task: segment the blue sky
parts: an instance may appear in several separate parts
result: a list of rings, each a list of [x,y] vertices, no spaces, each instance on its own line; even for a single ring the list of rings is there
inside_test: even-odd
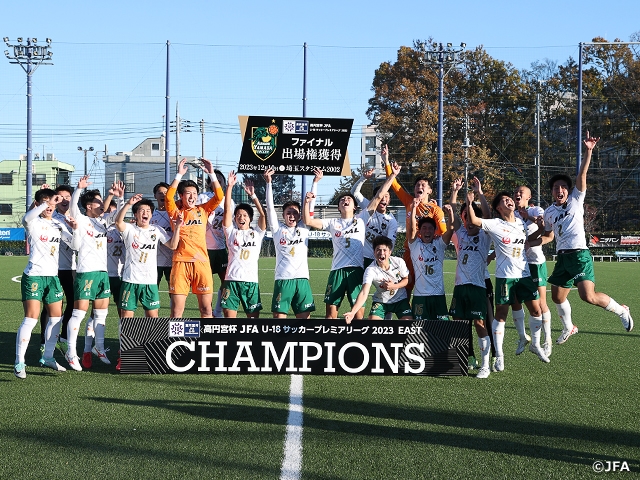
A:
[[[384,60],[394,60],[397,47],[430,37],[442,42],[466,42],[468,49],[482,44],[491,55],[525,69],[534,61],[548,58],[562,63],[570,56],[577,57],[577,45],[596,36],[626,40],[639,29],[640,3],[636,0],[621,0],[606,3],[591,1],[484,2],[374,1],[274,2],[134,1],[87,2],[71,1],[45,2],[37,0],[25,4],[14,3],[3,8],[1,36],[53,38],[54,66],[43,66],[34,74],[34,151],[54,150],[57,157],[82,169],[83,158],[76,146],[102,148],[107,144],[110,153],[130,150],[149,135],[159,135],[164,109],[164,42],[172,41],[171,118],[175,113],[175,101],[179,101],[181,116],[195,123],[201,119],[218,124],[206,136],[206,157],[220,159],[222,170],[230,170],[240,151],[240,138],[234,132],[239,114],[302,116],[302,43],[310,44],[307,115],[354,118],[356,128],[367,123],[366,110],[375,68]],[[0,58],[0,159],[15,158],[26,149],[26,77],[20,68]],[[183,134],[181,154],[200,155],[200,135]],[[359,162],[360,144],[355,138],[350,145],[351,164]],[[336,179],[324,183],[328,191],[338,183]],[[97,179],[101,175],[99,162],[92,170]]]

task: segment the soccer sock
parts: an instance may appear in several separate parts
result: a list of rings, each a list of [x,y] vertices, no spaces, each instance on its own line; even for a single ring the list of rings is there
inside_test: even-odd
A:
[[[609,303],[605,308],[605,310],[612,312],[619,316],[623,314],[626,310],[620,305],[612,298],[610,298],[610,302]]]
[[[525,328],[525,323],[524,321],[525,317],[524,308],[519,310],[512,310],[512,314],[515,327],[519,335],[520,339],[525,339],[526,335]]]
[[[94,312],[95,322],[94,320],[95,336],[95,341],[96,349],[100,351],[104,351],[105,328],[106,320],[108,313],[108,309],[95,309]]]
[[[481,352],[481,368],[489,368],[490,358],[490,345],[491,345],[490,341],[489,336],[486,337],[478,338],[478,344],[480,348]]]
[[[38,319],[28,317],[24,317],[22,322],[18,330],[16,337],[16,355],[15,364],[25,363],[25,355],[31,336],[32,331],[38,321]]]
[[[560,304],[556,304],[557,311],[561,321],[563,325],[563,330],[571,331],[573,327],[573,324],[571,316],[571,307],[569,302],[566,300]]]
[[[547,342],[551,343],[551,315],[550,310],[545,311],[547,312],[543,312],[542,317],[544,335],[545,339],[545,343]]]
[[[95,318],[94,320],[95,313],[95,309],[91,315],[88,319],[86,323],[85,335],[84,340],[84,348],[83,353],[91,352],[91,350],[93,345],[93,341],[95,337]]]
[[[540,343],[542,324],[543,322],[542,317],[538,317],[530,316],[529,320],[530,332],[531,330],[532,343],[534,347],[540,348]]]
[[[223,315],[221,305],[222,288],[220,287],[217,293],[217,297],[215,306],[213,312],[214,319],[215,318],[223,318]]]
[[[62,317],[50,317],[48,322],[47,322],[45,334],[45,347],[44,358],[53,358],[55,348],[60,330]]]
[[[503,357],[503,346],[505,327],[505,322],[500,322],[494,318],[492,325],[493,334],[494,340],[494,344],[496,353],[496,357]]]
[[[67,328],[67,336],[68,346],[67,355],[72,356],[77,356],[77,351],[76,346],[80,325],[86,313],[86,311],[74,308],[72,314],[71,318],[69,320]]]

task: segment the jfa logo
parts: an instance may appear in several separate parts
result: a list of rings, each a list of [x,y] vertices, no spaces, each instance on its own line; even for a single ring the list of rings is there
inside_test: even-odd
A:
[[[180,321],[181,322],[170,322],[169,325],[169,337],[183,337],[185,328],[184,327],[184,322]]]
[[[287,134],[295,134],[296,132],[296,121],[294,120],[283,120],[283,122],[282,133]]]

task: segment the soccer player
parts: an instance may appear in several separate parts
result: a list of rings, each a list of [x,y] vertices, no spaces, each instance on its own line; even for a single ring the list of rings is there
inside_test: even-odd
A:
[[[380,201],[376,209],[366,222],[366,227],[364,251],[364,265],[365,269],[374,261],[373,240],[377,235],[384,235],[392,240],[392,252],[395,244],[398,226],[397,221],[393,215],[387,212],[387,207],[390,201],[390,195],[387,191]],[[364,183],[374,175],[374,168],[365,172],[361,178],[355,183],[351,190],[352,195],[354,196],[360,208],[364,210],[368,208],[369,202],[361,193],[361,188]],[[373,191],[374,198],[382,185],[378,185]]]
[[[434,200],[428,200],[432,190],[429,179],[425,177],[418,177],[414,182],[414,186],[413,195],[403,188],[395,178],[391,185],[391,188],[405,207],[407,213],[406,218],[407,230],[411,221],[410,214],[414,198],[417,198],[421,200],[417,210],[418,218],[429,217],[434,219],[436,223],[436,236],[443,235],[446,230],[446,222],[443,211]],[[403,257],[410,271],[409,282],[406,288],[409,295],[411,294],[415,280],[414,275],[414,271],[407,239],[405,239]],[[392,171],[388,158],[388,146],[384,144],[381,154],[382,160],[388,177]]]
[[[62,201],[62,197],[49,188],[38,190],[35,195],[36,206],[25,214],[22,222],[27,232],[30,250],[29,261],[23,273],[21,287],[24,317],[16,335],[16,356],[14,370],[15,376],[21,379],[26,378],[25,354],[31,337],[31,333],[37,322],[42,303],[47,310],[48,318],[45,333],[45,350],[42,364],[57,371],[66,371],[53,358],[57,335],[59,331],[62,312],[62,303],[63,291],[57,275],[59,266],[59,248],[62,241],[68,244],[72,249],[76,246],[73,237],[62,224],[52,218],[56,205]]]
[[[352,308],[355,303],[362,287],[364,270],[363,265],[363,251],[365,240],[365,225],[367,220],[376,209],[379,203],[400,171],[400,167],[395,163],[391,168],[392,172],[367,208],[358,216],[354,215],[356,206],[355,199],[350,193],[341,195],[338,200],[338,209],[342,218],[336,219],[322,219],[313,218],[310,214],[310,203],[316,198],[313,192],[307,192],[303,214],[303,220],[306,225],[317,229],[328,230],[331,234],[333,250],[332,264],[324,300],[326,307],[326,318],[334,319],[338,318],[338,310],[345,293]],[[324,175],[321,170],[315,169],[314,183],[318,183]],[[363,306],[354,317],[361,320],[365,314]]]
[[[552,352],[551,325],[551,314],[546,300],[547,294],[546,288],[547,282],[547,275],[546,258],[543,252],[541,240],[537,239],[533,241],[530,235],[529,240],[529,247],[526,251],[526,256],[532,279],[537,284],[540,297],[540,303],[542,314],[542,327],[544,335],[544,342],[542,346],[546,356],[550,356]],[[524,220],[529,235],[542,231],[538,229],[538,219],[543,218],[544,210],[541,206],[528,206],[531,199],[531,190],[526,186],[518,186],[515,191],[513,197],[516,204],[516,217]],[[522,308],[517,310],[511,309],[518,332],[524,332],[524,312]],[[519,340],[517,354],[522,353],[526,344]],[[525,333],[525,342],[528,340]]]
[[[523,221],[515,217],[515,203],[508,192],[499,192],[492,201],[492,208],[499,214],[500,218],[490,219],[482,219],[476,216],[475,211],[470,206],[474,199],[474,194],[471,190],[467,196],[467,213],[470,223],[479,227],[489,234],[495,246],[496,256],[496,311],[493,326],[494,343],[496,351],[495,370],[504,371],[504,361],[503,346],[505,326],[505,322],[511,305],[525,303],[530,313],[529,325],[531,330],[532,340],[529,348],[531,352],[536,354],[541,361],[548,363],[549,359],[541,348],[540,341],[542,322],[537,286],[531,278],[525,255],[525,247],[528,235]]]
[[[223,197],[222,189],[216,179],[214,183],[215,190],[213,197],[203,205],[197,205],[197,200],[199,189],[198,185],[191,180],[181,181],[183,175],[187,172],[186,159],[182,159],[179,165],[177,174],[166,194],[166,207],[171,219],[175,221],[181,212],[183,216],[183,224],[180,230],[178,246],[174,252],[170,283],[170,293],[172,294],[171,317],[176,318],[182,317],[184,310],[187,296],[190,289],[197,296],[200,314],[201,318],[212,318],[212,310],[213,280],[206,248],[206,224],[208,216],[216,209]],[[177,190],[181,201],[181,209],[177,208],[174,198]],[[209,173],[213,172],[210,162],[204,164],[204,172]]]
[[[415,282],[413,296],[412,310],[413,318],[417,320],[448,320],[448,311],[444,287],[444,273],[443,269],[446,249],[453,234],[453,210],[451,205],[445,205],[444,209],[447,213],[446,231],[441,237],[435,237],[437,226],[435,220],[430,217],[422,217],[418,220],[418,212],[422,202],[420,198],[415,198],[411,206],[409,227],[407,231],[407,238],[412,262],[414,266]]]
[[[478,345],[480,349],[480,364],[476,378],[488,378],[490,371],[490,357],[491,337],[487,329],[487,324],[493,319],[488,315],[490,306],[487,301],[486,279],[488,274],[487,261],[491,240],[487,233],[475,225],[471,224],[466,211],[467,207],[466,203],[462,205],[460,215],[463,223],[454,228],[453,242],[457,253],[456,275],[452,302],[450,308],[450,313],[454,319],[472,320],[474,324],[478,338]],[[484,211],[474,203],[470,203],[477,217],[484,217]],[[481,198],[485,197],[480,193]]]
[[[390,256],[394,246],[392,240],[385,236],[379,235],[372,241],[375,257],[374,262],[365,269],[362,288],[351,310],[343,315],[348,325],[364,305],[368,297],[372,284],[376,289],[372,299],[372,306],[367,319],[374,320],[381,320],[391,313],[401,320],[407,320],[412,318],[409,300],[404,286],[408,283],[409,272],[403,259]]]
[[[109,195],[104,203],[99,190],[88,190],[82,193],[91,183],[88,176],[82,176],[73,194],[70,208],[71,214],[79,224],[73,236],[80,236],[78,251],[76,275],[74,283],[74,307],[67,331],[68,348],[65,357],[72,369],[78,371],[82,369],[76,350],[78,331],[91,302],[93,309],[93,328],[95,334],[95,345],[91,350],[103,363],[110,364],[104,345],[105,325],[108,312],[110,289],[107,264],[107,229],[115,217],[117,210],[104,216],[104,205],[109,202],[112,196],[119,197],[119,209],[123,206],[124,182],[114,182],[109,190]],[[86,211],[86,216],[80,212],[79,202]]]
[[[275,279],[272,302],[272,312],[273,318],[286,318],[289,308],[293,309],[294,315],[298,318],[308,319],[311,312],[316,309],[309,281],[308,254],[308,244],[309,230],[301,220],[301,207],[299,203],[294,201],[288,201],[282,206],[282,210],[284,223],[278,221],[273,199],[272,175],[276,172],[272,167],[264,173],[266,184],[266,199],[269,227],[272,232],[276,256]]]
[[[171,221],[166,210],[166,194],[170,185],[164,182],[160,182],[153,187],[153,194],[158,206],[153,211],[153,215],[150,222],[150,225],[163,229],[167,235],[171,232]],[[163,276],[169,285],[173,258],[173,251],[162,243],[158,245],[157,258],[157,284],[159,288]]]
[[[258,272],[258,262],[262,241],[266,232],[266,215],[255,192],[252,182],[246,180],[244,186],[245,192],[249,195],[260,215],[257,228],[252,228],[251,223],[253,219],[253,209],[250,204],[240,203],[232,210],[231,206],[233,186],[237,183],[237,177],[234,171],[230,171],[228,179],[224,208],[223,224],[229,257],[225,280],[222,289],[222,297],[221,304],[225,318],[235,318],[241,304],[248,318],[258,318],[262,306],[260,294]]]
[[[212,273],[218,275],[220,280],[220,287],[218,291],[215,306],[213,310],[213,316],[217,318],[223,317],[221,304],[222,288],[222,284],[225,279],[228,262],[228,254],[226,246],[226,240],[222,223],[224,211],[224,197],[221,203],[209,216],[207,220],[206,238],[207,250]],[[224,193],[226,191],[226,180],[223,174],[218,170],[214,169],[214,173],[208,175],[208,186],[212,189],[214,184],[213,179],[214,174]],[[205,203],[213,196],[213,192],[204,192],[199,195],[198,204]],[[235,203],[232,199],[231,204],[231,210],[235,209]],[[206,159],[202,162],[208,162]]]
[[[133,318],[139,300],[145,311],[145,317],[157,318],[160,301],[157,283],[157,258],[159,245],[164,245],[173,250],[178,246],[179,234],[183,219],[183,213],[179,212],[172,232],[167,233],[163,228],[151,225],[150,221],[153,215],[154,205],[151,200],[143,199],[141,194],[133,195],[118,214],[115,220],[115,226],[122,236],[125,252],[125,259],[118,303],[123,318]],[[131,206],[135,224],[129,223],[125,221],[126,214]]]
[[[590,137],[588,130],[584,144],[587,149],[573,188],[571,178],[564,174],[553,175],[548,184],[551,190],[554,203],[546,209],[544,216],[544,226],[543,243],[547,243],[556,238],[557,262],[548,281],[552,286],[552,297],[563,325],[563,331],[556,343],[562,344],[572,335],[578,332],[578,328],[573,324],[570,305],[567,298],[572,286],[577,286],[580,298],[585,302],[599,306],[619,317],[625,330],[630,332],[633,328],[633,320],[627,306],[621,305],[604,293],[595,291],[595,278],[591,254],[587,247],[584,223],[584,202],[587,186],[587,174],[590,164],[592,152],[600,138]]]

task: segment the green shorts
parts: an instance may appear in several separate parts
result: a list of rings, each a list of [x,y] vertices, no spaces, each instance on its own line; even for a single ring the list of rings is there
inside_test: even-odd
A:
[[[21,289],[22,301],[31,300],[37,300],[47,305],[62,301],[64,293],[58,277],[56,276],[30,276],[22,274]]]
[[[557,262],[551,275],[548,279],[548,283],[563,288],[570,288],[582,281],[587,280],[595,283],[595,277],[591,252],[587,249],[566,253],[561,253],[557,255]]]
[[[529,268],[532,280],[536,283],[538,287],[543,287],[547,285],[547,277],[548,275],[546,263],[540,264],[529,264]]]
[[[120,288],[121,295],[118,304],[122,310],[135,311],[137,307],[138,301],[146,311],[157,310],[160,306],[160,301],[158,287],[156,284],[136,284],[123,281]]]
[[[263,309],[260,295],[259,284],[254,282],[230,281],[224,280],[222,287],[221,308],[236,311],[238,311],[241,304],[246,314],[258,312]]]
[[[382,319],[386,318],[386,314],[395,314],[397,318],[408,317],[412,316],[412,310],[408,298],[404,299],[394,303],[385,303],[373,302],[369,315],[378,317]]]
[[[159,286],[164,275],[168,284],[170,281],[171,269],[173,268],[170,266],[158,266],[157,269],[157,285]]]
[[[92,300],[105,298],[109,298],[111,293],[108,274],[102,270],[97,272],[92,272],[76,273],[76,277],[74,283],[74,300]]]
[[[414,320],[449,320],[448,312],[445,295],[436,295],[432,296],[414,296],[412,309]]]
[[[217,250],[208,250],[208,254],[210,266],[211,266],[212,274],[218,274],[223,273],[226,271],[228,263],[228,253],[226,249],[221,249]]]
[[[455,285],[453,293],[453,298],[451,304],[449,313],[454,319],[475,320],[485,320],[487,315],[487,289],[473,284],[466,284],[462,285]]]
[[[331,271],[328,278],[326,291],[323,303],[337,306],[339,307],[345,294],[346,294],[349,302],[352,307],[355,303],[358,295],[362,289],[362,285],[364,270],[359,267],[347,267]]]
[[[271,311],[274,313],[288,313],[291,307],[295,315],[304,312],[311,312],[316,310],[315,306],[309,280],[304,278],[288,280],[275,280]]]
[[[120,293],[122,282],[123,284],[121,277],[109,277],[109,283],[112,295],[116,304],[118,305],[120,301]]]
[[[539,299],[539,294],[537,288],[537,284],[533,281],[531,277],[525,277],[523,278],[496,278],[496,305],[512,305],[516,303],[523,303],[527,301]]]

